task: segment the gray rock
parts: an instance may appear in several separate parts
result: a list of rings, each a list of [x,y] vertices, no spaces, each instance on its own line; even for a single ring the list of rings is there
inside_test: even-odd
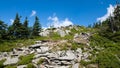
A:
[[[40,47],[42,53],[44,53],[48,51],[49,51],[49,47],[45,47],[47,46],[43,47]]]
[[[19,65],[21,66],[17,66],[17,68],[26,68],[28,66],[26,65]]]
[[[65,30],[65,31],[67,35],[72,31],[69,30]]]
[[[88,67],[86,68],[99,68],[97,64],[90,64],[86,66]]]
[[[33,63],[37,64],[40,59],[41,58],[35,58],[37,59],[33,59],[32,62]]]
[[[38,35],[42,36],[49,36],[50,32],[50,30],[45,30]]]
[[[60,29],[58,29],[57,32],[61,37],[64,37],[66,35],[65,31],[64,31]]]
[[[53,58],[58,58],[60,56],[56,53],[50,53],[49,52],[48,57]]]
[[[73,64],[72,68],[79,68],[79,63],[75,63],[77,64]]]
[[[68,50],[67,52],[66,50],[66,55],[58,58],[61,60],[73,60],[77,58],[75,54],[70,50]]]
[[[15,64],[19,61],[18,57],[12,57],[14,58],[9,57],[5,59],[7,60],[2,64],[7,65]]]
[[[30,49],[33,49],[40,48],[40,44],[37,44],[29,46]]]
[[[75,34],[74,37],[73,41],[80,44],[84,44],[88,45],[89,41],[89,37],[91,36],[86,33],[82,33],[80,34]]]
[[[36,49],[37,53],[41,53],[43,51],[40,49]]]
[[[60,62],[64,65],[70,65],[73,64],[67,61],[62,61]]]
[[[49,55],[47,54],[37,54],[33,57],[35,58],[46,57]]]

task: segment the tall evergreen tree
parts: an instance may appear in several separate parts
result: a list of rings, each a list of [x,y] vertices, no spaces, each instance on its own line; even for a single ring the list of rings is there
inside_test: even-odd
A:
[[[4,24],[4,22],[0,20],[0,39],[5,39],[6,32],[7,26],[8,25]]]
[[[24,23],[23,24],[23,29],[24,29],[23,33],[22,33],[24,38],[28,38],[30,32],[29,31],[28,24],[28,20],[26,16]]]
[[[24,24],[24,27],[28,28],[28,18],[26,16],[23,26]]]
[[[33,28],[32,35],[35,36],[39,36],[39,32],[41,31],[41,24],[39,23],[39,19],[36,15],[35,20],[35,22],[33,26]]]
[[[120,31],[120,4],[118,2],[117,5],[114,11],[114,15],[113,19],[115,20],[113,22],[114,26],[113,24],[114,28],[115,31]]]
[[[20,28],[22,24],[20,22],[20,17],[17,12],[15,19],[13,23],[13,28],[14,30],[13,35],[17,38],[18,38],[22,35],[20,35],[21,31],[20,33]]]

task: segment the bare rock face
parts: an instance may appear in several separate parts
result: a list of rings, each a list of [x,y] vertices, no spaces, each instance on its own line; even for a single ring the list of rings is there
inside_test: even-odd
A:
[[[86,33],[83,33],[79,34],[75,34],[74,37],[73,41],[76,43],[81,44],[86,44],[86,46],[89,42],[89,40],[90,34]]]
[[[18,57],[12,57],[14,58],[8,57],[7,57],[6,61],[2,64],[6,65],[10,65],[15,64],[19,61]]]

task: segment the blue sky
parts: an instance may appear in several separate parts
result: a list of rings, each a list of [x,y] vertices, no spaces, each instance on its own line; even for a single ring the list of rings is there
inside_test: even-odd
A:
[[[42,25],[42,26],[47,27],[47,26],[49,23],[53,23],[54,19],[53,21],[52,18],[57,17],[55,18],[59,19],[59,23],[63,22],[67,19],[68,21],[73,23],[74,24],[88,26],[86,25],[92,24],[98,20],[96,19],[103,16],[107,13],[107,9],[111,3],[111,5],[115,5],[116,0],[0,0],[0,20],[2,20],[6,23],[10,25],[11,24],[10,20],[12,21],[15,17],[16,13],[18,13],[22,16],[21,21],[22,21],[22,23],[26,16],[27,16],[29,20],[29,24],[30,26],[33,25],[34,21],[34,18],[37,14],[38,18],[39,16],[40,22]],[[49,19],[51,16],[51,20],[50,18],[48,21],[48,17]]]

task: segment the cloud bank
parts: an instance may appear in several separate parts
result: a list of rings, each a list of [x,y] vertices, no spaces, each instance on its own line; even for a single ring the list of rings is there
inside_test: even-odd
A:
[[[30,16],[31,17],[36,15],[36,11],[34,10],[32,10],[32,12]]]
[[[115,16],[113,14],[115,6],[112,6],[111,3],[107,9],[107,13],[103,16],[99,18],[97,18],[97,21],[103,22],[104,21],[111,15],[111,16]]]
[[[47,26],[48,24],[48,27],[52,26],[56,28],[59,27],[64,26],[62,27],[66,26],[73,25],[73,22],[71,21],[67,18],[66,18],[63,20],[58,20],[60,19],[56,16],[50,17],[52,16],[48,17],[49,24],[48,22]]]

